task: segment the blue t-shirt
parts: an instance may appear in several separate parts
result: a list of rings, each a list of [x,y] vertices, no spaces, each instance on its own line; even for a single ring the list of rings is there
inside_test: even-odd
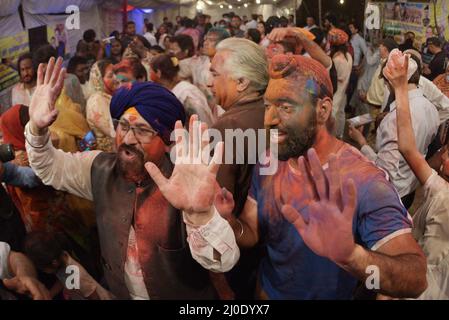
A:
[[[288,162],[279,162],[278,169],[275,175],[268,176],[260,175],[259,165],[255,167],[249,197],[257,202],[260,239],[267,249],[267,254],[261,261],[259,277],[262,288],[271,299],[351,299],[357,282],[355,278],[328,259],[318,256],[309,249],[293,225],[282,216],[281,209],[284,204],[290,204],[299,211],[308,214],[308,204],[313,198],[314,193],[308,180],[304,180],[300,172],[291,167]],[[356,242],[366,248],[374,250],[382,244],[382,240],[396,232],[411,232],[412,222],[397,193],[392,184],[386,180],[386,174],[352,147],[346,145],[337,153],[337,159],[342,175],[342,181],[352,177],[356,185],[357,193],[357,208],[354,216],[353,233]],[[327,164],[324,168],[327,174]]]

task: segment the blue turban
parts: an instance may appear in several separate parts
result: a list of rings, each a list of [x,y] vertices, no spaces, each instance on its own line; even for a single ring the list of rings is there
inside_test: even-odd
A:
[[[139,114],[150,124],[152,128],[158,132],[160,136],[167,145],[170,144],[170,136],[177,120],[181,120],[184,125],[186,119],[186,115],[182,104],[171,91],[158,84],[150,82],[134,83],[128,87],[124,87],[118,90],[112,98],[110,106],[111,115],[113,119],[119,119],[128,108],[135,107]]]

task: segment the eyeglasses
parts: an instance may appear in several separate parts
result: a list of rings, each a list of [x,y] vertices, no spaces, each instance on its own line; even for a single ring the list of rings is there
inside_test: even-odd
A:
[[[133,126],[130,126],[128,122],[123,121],[119,121],[118,123],[120,127],[120,129],[119,134],[124,137],[130,131],[128,130],[132,130],[134,135],[139,142],[146,143],[150,142],[152,138],[158,135],[156,131],[151,129]]]

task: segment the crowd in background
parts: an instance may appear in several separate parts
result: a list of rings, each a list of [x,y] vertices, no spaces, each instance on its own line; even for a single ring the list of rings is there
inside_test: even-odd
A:
[[[344,151],[347,157],[376,165],[355,169],[354,175],[364,176],[368,171],[381,169],[384,175],[373,174],[392,199],[363,195],[364,203],[359,203],[357,212],[380,213],[375,217],[357,213],[357,229],[363,242],[372,250],[389,236],[373,235],[391,230],[390,236],[410,231],[427,258],[427,289],[402,297],[429,299],[449,299],[449,198],[448,190],[449,64],[446,38],[439,36],[429,37],[422,46],[418,45],[413,32],[406,32],[400,44],[396,38],[371,33],[365,38],[357,21],[339,21],[333,14],[326,14],[323,27],[312,17],[308,17],[306,26],[297,27],[293,16],[267,18],[256,14],[249,17],[228,13],[213,23],[210,16],[202,14],[193,19],[178,16],[175,21],[164,20],[158,27],[145,19],[143,32],[137,32],[135,22],[128,21],[123,32],[113,31],[108,41],[98,40],[94,30],[87,30],[77,44],[75,54],[63,64],[67,70],[61,93],[54,105],[59,115],[49,127],[49,139],[55,148],[71,154],[96,150],[110,154],[119,152],[117,128],[134,132],[135,138],[162,135],[157,126],[143,129],[117,119],[112,110],[120,99],[129,99],[136,105],[145,105],[148,100],[169,99],[164,90],[173,94],[182,105],[180,120],[188,127],[193,115],[210,127],[223,131],[227,129],[266,129],[271,109],[262,98],[277,71],[287,80],[272,92],[298,91],[304,83],[288,86],[291,72],[314,78],[321,86],[317,88],[306,85],[305,92],[330,91],[313,101],[331,99],[331,116],[325,125],[337,140],[347,142],[361,151]],[[30,141],[24,133],[30,120],[29,107],[39,84],[38,67],[59,55],[49,43],[34,51],[20,56],[16,68],[21,80],[13,89],[11,107],[1,115],[2,142],[14,146],[14,159],[0,164],[0,177],[6,188],[1,188],[0,217],[0,278],[6,279],[0,287],[4,298],[28,294],[35,298],[64,299],[109,299],[126,296],[104,274],[111,267],[105,256],[105,238],[100,234],[107,232],[108,224],[98,226],[103,204],[75,188],[64,187],[61,177],[34,171],[38,155],[28,153]],[[222,165],[217,176],[217,182],[231,194],[235,205],[230,212],[237,219],[247,210],[247,198],[259,200],[259,228],[263,242],[250,250],[241,249],[239,265],[232,270],[210,276],[220,298],[261,298],[282,299],[347,298],[348,288],[335,283],[348,280],[309,250],[303,256],[318,268],[317,274],[305,267],[298,270],[311,277],[323,277],[323,282],[311,285],[307,279],[291,280],[298,269],[290,266],[302,257],[292,254],[289,261],[289,245],[296,250],[299,245],[286,221],[277,207],[278,190],[263,193],[253,183],[286,184],[296,181],[289,175],[280,180],[260,182],[252,164]],[[134,259],[141,239],[136,226],[128,233],[129,248],[121,268],[131,299],[178,298],[174,282],[167,286],[174,293],[155,294],[145,278],[146,287],[133,277],[146,277]],[[67,290],[65,268],[70,265],[81,267],[81,290]],[[229,219],[231,227],[242,236],[247,229],[246,221]],[[395,63],[398,50],[407,54],[407,70]],[[296,139],[316,144],[318,138],[306,139],[311,134],[306,127]],[[320,294],[321,286],[329,282],[333,291],[325,295]],[[297,57],[294,71],[288,71],[288,57]],[[83,172],[72,172],[69,165],[64,174],[74,179]],[[385,208],[395,207],[400,214],[394,212],[377,208],[385,201]],[[124,97],[125,89],[142,98]],[[304,193],[293,188],[290,197]],[[307,126],[313,131],[318,124],[312,121]],[[408,211],[413,215],[413,224],[407,221]],[[200,264],[213,271],[209,261]],[[361,295],[350,290],[350,299]],[[262,278],[258,278],[258,266],[262,266]],[[148,82],[159,86],[145,89]],[[272,209],[279,215],[263,214]],[[406,74],[405,89],[400,79]],[[381,195],[378,185],[372,193]],[[114,241],[114,234],[107,241]]]

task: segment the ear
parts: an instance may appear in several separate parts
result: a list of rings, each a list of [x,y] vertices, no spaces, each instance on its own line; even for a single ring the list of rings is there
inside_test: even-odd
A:
[[[316,108],[318,125],[322,125],[325,126],[329,118],[331,117],[332,113],[333,104],[332,100],[328,97],[326,97],[326,98],[318,100]]]
[[[160,79],[162,78],[162,74],[161,70],[157,70],[156,73],[156,74],[159,80]]]
[[[238,92],[242,92],[244,91],[248,88],[250,84],[250,80],[249,80],[245,78],[239,78],[237,81],[237,88]]]

